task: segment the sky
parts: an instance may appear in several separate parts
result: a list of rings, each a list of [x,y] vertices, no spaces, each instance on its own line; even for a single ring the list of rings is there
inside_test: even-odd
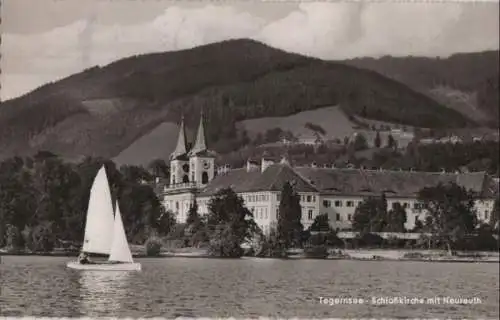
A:
[[[101,0],[2,0],[2,24],[0,94],[2,101],[20,96],[50,81],[55,81],[93,66],[102,65],[135,54],[178,50],[234,38],[251,38],[281,49],[329,60],[337,60],[358,57],[379,57],[384,55],[445,57],[454,53],[499,50],[499,0],[438,2],[366,1],[319,2],[307,1],[229,1]]]

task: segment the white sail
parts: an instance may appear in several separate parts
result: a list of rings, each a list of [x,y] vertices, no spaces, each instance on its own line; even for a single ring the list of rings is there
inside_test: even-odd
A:
[[[111,193],[104,165],[98,172],[95,178],[91,189],[86,221],[84,241],[82,251],[90,253],[110,254],[111,247],[113,239],[113,228],[114,222],[112,202]]]
[[[109,261],[115,261],[119,262],[132,263],[133,261],[132,255],[128,244],[119,207],[118,202],[116,202],[116,210],[114,223],[113,238],[109,259]]]

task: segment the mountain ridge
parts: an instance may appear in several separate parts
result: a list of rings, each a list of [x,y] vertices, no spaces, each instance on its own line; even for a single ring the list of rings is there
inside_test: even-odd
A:
[[[340,105],[345,113],[411,125],[435,127],[461,127],[474,125],[473,121],[400,83],[373,72],[335,62],[325,61],[279,50],[252,40],[240,39],[225,41],[180,51],[146,54],[125,58],[102,67],[94,67],[56,82],[45,85],[23,96],[0,104],[0,157],[31,154],[39,150],[49,150],[70,159],[88,155],[112,158],[163,122],[177,122],[184,113],[189,126],[198,122],[198,111],[202,108],[206,109],[208,138],[220,149],[238,135],[234,122],[266,116],[285,116],[330,105]]]
[[[371,58],[367,57],[350,59],[342,61],[349,65],[371,70],[405,84],[417,91],[421,92],[446,105],[482,123],[494,128],[498,128],[499,102],[498,96],[499,88],[498,84],[499,74],[499,50],[487,50],[482,52],[462,53],[457,53],[445,58],[419,57],[410,56],[404,57],[385,56],[380,58]]]

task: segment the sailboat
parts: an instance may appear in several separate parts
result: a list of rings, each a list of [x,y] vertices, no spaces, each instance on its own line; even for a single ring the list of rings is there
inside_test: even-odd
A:
[[[116,203],[116,212],[113,218],[113,209],[110,189],[104,165],[98,172],[94,181],[91,189],[85,229],[84,244],[83,242],[82,252],[109,255],[108,261],[94,262],[87,264],[82,264],[77,261],[71,261],[67,263],[67,267],[80,270],[123,271],[141,271],[141,263],[134,263],[124,228],[118,201]]]

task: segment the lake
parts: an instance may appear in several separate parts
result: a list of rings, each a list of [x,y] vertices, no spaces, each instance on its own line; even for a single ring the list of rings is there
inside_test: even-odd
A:
[[[56,257],[3,256],[0,266],[0,316],[32,316],[75,317],[79,316],[148,317],[203,317],[337,317],[376,318],[382,317],[441,318],[499,318],[499,286],[498,263],[429,263],[423,262],[357,261],[242,259],[237,260],[181,258],[139,259],[144,271],[137,273],[77,271],[66,268],[65,263],[73,258]],[[477,298],[474,304],[461,304],[456,301],[445,301],[445,297],[452,298]],[[354,304],[350,301],[331,305],[335,298],[365,299],[361,304]],[[386,300],[393,297],[406,298],[402,303],[396,304]],[[433,297],[441,297],[441,303],[430,304]],[[387,301],[380,304],[373,303],[372,297]]]

